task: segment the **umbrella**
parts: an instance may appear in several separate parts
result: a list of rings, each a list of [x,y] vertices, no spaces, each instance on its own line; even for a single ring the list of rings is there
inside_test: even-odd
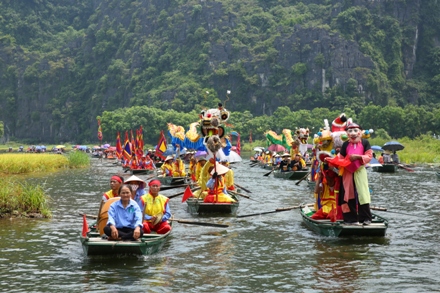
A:
[[[277,144],[273,144],[271,145],[266,149],[273,152],[283,152],[285,151],[285,147],[282,146]]]
[[[383,150],[394,151],[399,151],[404,149],[404,146],[400,143],[396,141],[392,141],[385,143],[382,148]]]
[[[110,144],[105,144],[104,143],[103,148],[109,148],[110,146]]]
[[[65,148],[65,145],[57,145],[58,146],[54,147],[58,149]]]
[[[200,157],[206,156],[207,154],[207,152],[205,151],[200,151],[200,150],[196,152],[194,156],[195,158]]]
[[[242,160],[242,159],[239,154],[233,151],[230,151],[229,157],[228,155],[227,158],[230,163],[238,162],[241,162]]]
[[[382,152],[383,151],[382,147],[381,147],[377,145],[373,145],[372,147],[371,145],[371,149],[374,151],[381,151]]]

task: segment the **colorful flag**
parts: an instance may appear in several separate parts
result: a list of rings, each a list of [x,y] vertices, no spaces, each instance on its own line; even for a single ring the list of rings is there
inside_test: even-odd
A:
[[[167,150],[167,144],[165,136],[163,130],[162,130],[160,134],[159,141],[156,147],[156,150],[155,155],[159,157],[163,160],[165,160],[166,157],[162,154]]]
[[[241,152],[240,134],[238,134],[236,146],[236,151],[239,156]]]
[[[123,155],[124,159],[128,161],[131,160],[132,153],[131,150],[131,145],[128,138],[128,132],[126,131],[125,135],[125,139],[123,151]]]
[[[193,196],[193,194],[191,190],[189,185],[188,185],[185,190],[182,200],[182,203],[186,201],[189,198]]]
[[[98,132],[97,136],[99,141],[102,141],[103,137],[101,123],[99,118],[98,120]]]
[[[118,131],[116,141],[116,154],[119,160],[122,156],[122,147],[120,138],[120,134]]]
[[[143,132],[142,125],[141,125],[137,135],[138,145],[137,151],[138,157],[142,157],[143,155],[144,144],[143,139]]]
[[[87,233],[89,232],[89,228],[87,223],[86,216],[87,215],[83,214],[83,220],[82,235],[83,237],[87,237]]]

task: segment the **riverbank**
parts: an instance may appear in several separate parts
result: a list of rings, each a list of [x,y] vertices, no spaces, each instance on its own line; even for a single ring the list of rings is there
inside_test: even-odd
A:
[[[46,194],[42,186],[38,184],[34,185],[26,182],[26,178],[12,178],[8,175],[23,175],[35,173],[41,173],[54,172],[66,169],[83,168],[90,165],[90,159],[89,155],[82,152],[72,152],[67,155],[43,154],[4,154],[0,155],[0,175],[3,181],[0,187],[0,218],[11,217],[20,217],[47,218],[51,217],[51,212],[49,208],[50,198]]]

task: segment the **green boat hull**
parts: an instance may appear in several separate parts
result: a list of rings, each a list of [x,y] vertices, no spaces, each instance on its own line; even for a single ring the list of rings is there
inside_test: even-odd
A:
[[[186,184],[190,182],[190,178],[188,177],[173,177],[168,176],[164,177],[159,177],[155,178],[158,179],[161,183],[161,185],[177,185]]]
[[[227,214],[236,215],[239,205],[239,201],[235,196],[230,194],[231,197],[237,201],[234,203],[204,203],[202,199],[190,198],[186,201],[187,203],[187,210],[190,214],[194,215],[201,214]]]
[[[303,221],[306,226],[311,230],[323,236],[332,237],[347,237],[351,236],[362,237],[383,237],[386,235],[386,231],[388,227],[388,222],[386,219],[379,216],[373,213],[373,222],[369,225],[346,225],[341,221],[332,222],[329,220],[315,220],[310,218],[310,216],[306,215],[302,208],[300,210]]]
[[[145,175],[152,174],[156,171],[155,170],[145,169],[130,169],[130,174],[133,175]]]
[[[110,241],[106,239],[102,239],[96,229],[92,229],[92,231],[88,233],[86,237],[81,236],[80,239],[84,253],[88,256],[95,255],[109,255],[122,254],[145,255],[150,255],[161,251],[165,243],[171,232],[171,231],[165,234],[144,234],[139,241]]]
[[[309,171],[307,168],[306,170],[296,171],[290,171],[286,172],[274,171],[273,173],[275,178],[281,178],[289,180],[296,180],[304,178],[309,172]]]
[[[391,164],[385,164],[381,166],[377,166],[373,167],[373,171],[383,173],[393,173],[397,172],[398,166],[399,165]]]

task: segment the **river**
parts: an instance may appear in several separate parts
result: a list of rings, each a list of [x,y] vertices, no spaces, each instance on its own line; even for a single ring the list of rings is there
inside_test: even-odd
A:
[[[35,176],[29,180],[42,183],[52,199],[53,218],[48,220],[34,219],[2,219],[0,233],[0,285],[3,292],[231,292],[440,292],[440,268],[439,203],[438,180],[434,168],[420,167],[411,172],[401,169],[395,174],[368,172],[373,205],[387,207],[389,212],[376,212],[390,220],[385,238],[351,238],[339,239],[320,236],[305,228],[298,210],[294,210],[246,218],[224,217],[199,217],[189,215],[179,196],[169,201],[175,218],[230,224],[227,229],[175,223],[172,234],[160,253],[149,256],[88,257],[84,255],[79,239],[83,222],[78,213],[97,214],[102,193],[109,189],[108,181],[112,174],[123,173],[120,167],[93,158],[90,169],[64,171],[54,174]],[[252,191],[249,195],[255,200],[242,198],[238,214],[255,213],[314,201],[305,181],[296,186],[295,182],[263,176],[267,171],[256,167],[251,168],[247,160],[233,165],[236,183]],[[169,195],[182,190],[166,190],[162,194]]]

